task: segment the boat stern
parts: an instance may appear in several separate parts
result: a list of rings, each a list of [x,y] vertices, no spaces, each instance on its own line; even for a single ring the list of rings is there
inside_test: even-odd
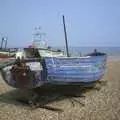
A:
[[[1,72],[3,80],[9,85],[15,88],[25,88],[29,89],[34,88],[38,86],[40,86],[44,83],[43,74],[43,70],[41,65],[39,61],[32,60],[28,61],[30,60],[26,61],[25,63],[21,63],[19,62],[16,64],[7,66],[3,68]]]

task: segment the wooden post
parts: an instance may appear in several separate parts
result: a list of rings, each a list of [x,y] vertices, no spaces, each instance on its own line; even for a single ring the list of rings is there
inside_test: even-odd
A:
[[[66,30],[65,21],[64,14],[63,16],[63,20],[64,32],[65,38],[66,50],[67,57],[69,57],[69,52],[68,48],[67,35]]]
[[[4,49],[8,48],[7,47],[7,39],[6,37],[5,44],[5,48]]]
[[[1,49],[2,49],[4,40],[4,37],[2,37],[1,45]]]
[[[5,50],[7,46],[7,37],[2,37],[1,45],[1,49],[3,49]],[[3,47],[4,45],[4,48]]]

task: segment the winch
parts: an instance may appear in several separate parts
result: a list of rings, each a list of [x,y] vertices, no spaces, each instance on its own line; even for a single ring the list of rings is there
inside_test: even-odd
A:
[[[34,80],[32,79],[36,77],[35,76],[33,72],[33,71],[30,70],[30,67],[25,64],[24,59],[22,59],[18,58],[13,66],[10,71],[11,71],[11,73],[13,80],[14,80],[16,85],[20,87],[24,87],[28,85],[30,85],[31,80]]]

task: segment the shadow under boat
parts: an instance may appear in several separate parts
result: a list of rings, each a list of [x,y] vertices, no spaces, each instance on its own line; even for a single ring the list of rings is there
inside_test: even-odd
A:
[[[76,103],[81,105],[82,106],[86,105],[79,99],[85,97],[84,94],[86,91],[91,89],[84,89],[79,86],[67,85],[68,86],[60,85],[55,85],[47,84],[37,88],[36,88],[31,91],[23,91],[19,89],[15,89],[7,92],[0,95],[0,103],[11,104],[15,105],[20,106],[30,107],[29,101],[33,92],[37,93],[38,97],[34,100],[34,106],[31,106],[33,110],[37,108],[41,108],[45,109],[59,112],[63,112],[62,108],[59,108],[59,106],[54,106],[48,105],[54,102],[56,102],[67,99],[71,104],[74,107]]]

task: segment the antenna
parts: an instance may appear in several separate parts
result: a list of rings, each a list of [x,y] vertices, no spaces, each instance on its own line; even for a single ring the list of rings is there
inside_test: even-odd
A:
[[[39,47],[43,48],[44,46],[44,49],[47,45],[47,44],[44,38],[46,35],[45,33],[41,32],[41,27],[35,27],[35,33],[33,35],[33,45],[34,43],[35,47]]]
[[[67,36],[65,23],[65,18],[63,14],[63,21],[64,31],[65,39],[66,51],[67,57],[69,57],[69,52],[68,47]]]

